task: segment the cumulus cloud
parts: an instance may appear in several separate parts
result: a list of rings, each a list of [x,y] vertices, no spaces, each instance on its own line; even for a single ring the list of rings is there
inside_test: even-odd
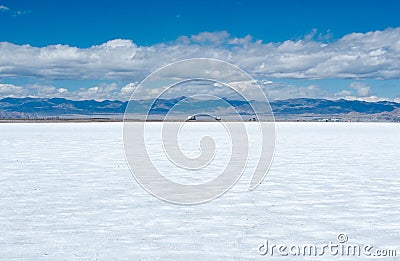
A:
[[[81,88],[74,90],[57,87],[50,85],[30,84],[21,86],[10,84],[0,84],[0,99],[7,97],[25,97],[52,98],[56,97],[74,100],[119,100],[124,101],[129,100],[133,92],[140,83],[134,82],[126,84],[120,84],[115,82],[109,83],[104,82],[88,88]],[[270,101],[297,98],[313,98],[358,100],[371,102],[386,101],[391,101],[400,102],[400,97],[392,99],[368,94],[365,92],[361,91],[363,95],[358,95],[357,89],[354,90],[356,94],[349,90],[343,90],[333,94],[316,85],[300,86],[287,84],[282,82],[277,82],[269,80],[260,80],[256,82],[263,90],[267,97]],[[237,100],[242,100],[239,96],[228,87],[217,83],[203,83],[192,84],[192,83],[178,85],[166,92],[161,98],[172,98],[182,96],[206,95],[208,99],[212,99],[211,96],[220,97]],[[246,89],[246,93],[249,94],[250,99],[258,100],[256,96],[252,97],[252,88],[258,88],[254,82],[230,82],[227,84],[242,89]],[[158,94],[160,90],[156,88],[146,89],[141,88],[141,93],[135,93],[135,97],[142,99],[150,99],[154,98],[154,91]],[[349,86],[355,86],[354,82]],[[365,86],[362,84],[356,86]]]
[[[117,39],[87,48],[81,48],[65,45],[51,45],[39,48],[28,45],[18,45],[7,42],[0,42],[0,78],[28,78],[33,82],[51,82],[59,79],[78,80],[102,80],[106,83],[75,90],[40,84],[23,86],[8,84],[0,84],[0,97],[8,96],[63,97],[75,99],[128,99],[139,82],[156,69],[169,63],[184,59],[204,57],[219,59],[230,62],[244,69],[256,79],[274,79],[259,81],[271,100],[301,97],[338,99],[342,98],[372,100],[382,99],[371,94],[371,87],[361,81],[365,79],[400,79],[400,27],[373,32],[349,34],[335,41],[326,42],[315,30],[301,40],[290,40],[278,43],[267,43],[254,39],[249,35],[242,38],[231,37],[228,32],[205,32],[188,36],[183,36],[174,41],[147,46],[139,46],[130,40]],[[348,88],[333,94],[316,85],[296,86],[280,83],[280,79],[317,79],[330,78],[357,79],[358,81],[351,83]],[[182,68],[188,76],[193,74],[193,68]],[[213,94],[223,96],[220,88],[215,88]],[[122,86],[121,82],[133,82]],[[219,73],[212,69],[210,73]]]
[[[390,99],[386,97],[379,97],[374,95],[363,97],[353,96],[349,95],[349,96],[342,97],[343,99],[350,100],[364,101],[369,102],[375,102],[386,101],[390,101],[399,102],[400,100],[398,99]]]
[[[369,85],[363,82],[352,82],[349,86],[350,90],[343,90],[334,94],[335,97],[338,98],[349,100],[354,100],[370,102],[389,101],[399,102],[400,100],[396,98],[392,99],[391,99],[387,97],[381,97],[371,94],[371,89]]]
[[[295,98],[319,98],[336,99],[331,94],[324,90],[319,86],[315,85],[301,86],[296,86],[288,84],[278,82],[266,81],[265,80],[261,82],[264,86],[264,90],[268,95],[269,100],[281,100]]]
[[[336,93],[333,95],[337,98],[342,98],[347,96],[351,96],[352,92],[351,94],[351,91],[347,90],[343,90],[341,91]]]
[[[222,31],[220,32],[213,32],[215,33],[209,32],[203,32],[196,35],[192,35],[190,39],[194,42],[201,43],[207,43],[215,45],[218,45],[228,41],[230,36],[226,31]]]
[[[137,87],[138,83],[130,83],[126,85],[121,88],[121,94],[122,96],[127,97],[131,96],[136,87]]]
[[[83,79],[103,79],[118,78],[125,73],[129,73],[132,77],[137,69],[146,70],[146,67],[140,68],[134,58],[136,52],[139,48],[129,40],[113,40],[99,46],[95,46],[86,49],[82,49],[65,45],[53,45],[40,48],[34,47],[27,45],[17,45],[5,42],[0,43],[0,76],[7,77],[26,77],[56,79],[72,79],[76,80]]]
[[[367,85],[367,84],[360,82],[354,82],[350,84],[350,88],[355,89],[357,91],[357,95],[361,97],[364,97],[369,96],[370,92],[370,86]]]
[[[24,96],[29,94],[29,91],[24,88],[25,87],[18,86],[11,84],[1,84],[0,82],[0,97],[19,97]]]
[[[121,86],[117,83],[113,82],[114,83],[102,83],[98,85],[87,88],[80,88],[76,90],[70,90],[66,88],[61,88],[50,85],[32,84],[21,86],[10,84],[0,84],[0,98],[11,97],[19,98],[22,97],[51,98],[65,98],[75,100],[122,100],[124,101],[129,99],[134,89],[138,83],[131,83]]]
[[[242,38],[233,38],[226,32],[205,32],[195,35],[182,37],[172,42],[156,44],[151,46],[138,46],[130,40],[118,39],[88,48],[79,48],[66,45],[53,45],[40,48],[24,45],[17,45],[6,42],[0,43],[0,77],[29,77],[53,79],[97,79],[128,80],[133,81],[140,80],[155,69],[172,62],[183,59],[199,57],[215,58],[228,61],[243,68],[255,77],[315,79],[324,78],[351,78],[396,79],[400,78],[400,28],[390,28],[383,31],[349,34],[335,41],[327,43],[308,37],[297,41],[290,40],[280,43],[264,43],[249,36]]]

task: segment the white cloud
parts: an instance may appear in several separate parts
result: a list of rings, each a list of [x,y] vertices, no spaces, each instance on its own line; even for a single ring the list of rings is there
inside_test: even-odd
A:
[[[209,32],[203,32],[196,35],[192,35],[191,38],[192,41],[198,43],[209,43],[218,45],[228,41],[229,37],[230,37],[228,33],[225,31],[221,31],[219,32],[213,32],[215,33]]]
[[[0,84],[0,99],[7,97],[26,97],[51,98],[55,97],[76,100],[120,100],[124,101],[128,100],[139,83],[136,82],[123,85],[113,82],[114,83],[103,83],[87,88],[81,88],[75,91],[48,85],[41,85],[37,84],[21,86],[10,84]],[[296,86],[283,83],[264,80],[260,80],[259,84],[268,97],[269,101],[297,98],[316,98],[356,100],[372,102],[385,101],[391,101],[400,102],[399,97],[393,99],[373,95],[363,96],[355,96],[350,90],[345,90],[332,94],[315,85],[303,86]],[[196,95],[206,95],[211,100],[210,96],[220,97],[232,99],[242,99],[228,87],[218,84],[210,83],[208,87],[200,82],[197,86],[189,83],[190,89],[183,85],[177,85],[160,98],[171,98],[183,95],[187,96]],[[247,88],[246,93],[250,95],[250,99],[258,99],[255,97],[251,97],[252,93],[252,88],[259,88],[252,82],[230,82],[229,85],[241,88]],[[149,99],[154,98],[154,92],[158,94],[160,90],[156,88],[142,90],[142,93],[134,95],[143,99]]]
[[[65,45],[53,45],[40,48],[24,45],[17,45],[5,42],[0,43],[0,77],[28,77],[52,79],[64,78],[69,79],[102,79],[139,81],[155,69],[172,62],[183,59],[199,57],[215,58],[231,62],[241,67],[257,78],[302,78],[307,79],[330,78],[363,78],[386,79],[400,78],[400,28],[390,28],[385,30],[365,33],[354,33],[330,43],[316,41],[311,37],[296,41],[289,40],[281,43],[266,43],[252,39],[250,35],[243,38],[231,38],[227,32],[205,32],[187,37],[180,37],[177,41],[146,46],[138,46],[130,40],[117,39],[89,48],[78,48]]]
[[[341,91],[336,93],[333,95],[337,98],[342,98],[347,96],[351,96],[352,93],[348,90],[343,90]]]
[[[126,85],[121,88],[121,95],[125,96],[126,97],[131,96],[136,87],[137,87],[138,83],[130,83]]]
[[[65,45],[54,45],[41,48],[32,47],[28,45],[16,45],[5,42],[0,43],[0,76],[28,77],[53,79],[62,78],[79,80],[80,79],[93,79],[120,78],[118,75],[128,74],[134,77],[134,72],[138,70],[146,70],[146,68],[140,68],[133,59],[135,55],[137,48],[135,44],[128,40],[113,40],[101,45],[85,49],[82,49]]]
[[[370,102],[388,101],[390,101],[392,100],[396,102],[400,102],[399,101],[395,99],[391,99],[383,97],[380,97],[372,95],[372,96],[361,97],[351,96],[347,96],[343,97],[344,99],[349,100],[354,100]]]
[[[64,97],[75,99],[128,99],[138,82],[156,69],[169,63],[183,59],[203,57],[216,58],[230,62],[244,69],[257,79],[274,79],[259,81],[271,100],[301,97],[318,98],[330,98],[381,99],[371,94],[371,88],[361,80],[365,79],[400,79],[400,27],[373,32],[349,34],[333,42],[325,43],[314,39],[323,39],[322,35],[315,37],[318,32],[314,31],[303,39],[295,41],[290,40],[280,43],[264,43],[249,36],[238,38],[231,37],[227,32],[205,32],[194,35],[181,37],[175,41],[147,46],[138,46],[130,40],[118,39],[87,48],[79,48],[66,45],[52,45],[40,48],[27,45],[17,45],[6,42],[0,42],[0,75],[1,79],[14,78],[30,78],[34,82],[50,82],[55,79],[87,80],[103,80],[107,83],[71,91],[66,88],[42,85],[19,86],[8,84],[0,84],[0,93],[1,97],[10,96]],[[340,78],[346,79],[351,78],[359,80],[350,84],[349,88],[333,94],[316,85],[296,86],[280,83],[278,78],[305,79]],[[182,68],[181,75],[191,76],[196,71],[192,68]],[[217,88],[212,93],[223,96],[221,89]],[[133,83],[122,86],[118,83],[122,81]],[[210,69],[210,75],[214,73],[219,74],[218,70]],[[230,81],[235,82],[234,76],[230,76]]]
[[[81,88],[77,90],[70,90],[66,88],[60,88],[50,85],[30,84],[22,86],[12,85],[14,84],[0,84],[0,99],[7,97],[26,97],[49,98],[65,98],[75,100],[120,100],[124,101],[129,99],[138,83],[131,83],[121,86],[117,83],[113,82],[114,83],[102,83],[98,85],[87,88]]]
[[[11,84],[1,84],[0,82],[0,97],[20,97],[25,96],[29,93],[25,88]]]
[[[370,95],[370,86],[367,85],[367,84],[360,82],[352,82],[349,87],[356,90],[357,91],[357,95],[361,97],[366,97]]]
[[[122,97],[121,94],[121,89],[118,85],[117,83],[102,83],[102,84],[88,88],[82,88],[76,91],[72,92],[72,97],[79,97],[79,99],[87,99],[104,100],[108,99],[109,100],[114,100],[119,98],[123,98],[123,100],[126,100],[130,97]]]
[[[9,11],[9,8],[7,6],[1,5],[0,6],[0,11]]]
[[[329,99],[334,98],[331,94],[325,91],[320,87],[315,85],[303,86],[295,86],[277,82],[269,83],[265,86],[265,93],[267,93],[270,100],[281,100],[295,98],[325,98]]]

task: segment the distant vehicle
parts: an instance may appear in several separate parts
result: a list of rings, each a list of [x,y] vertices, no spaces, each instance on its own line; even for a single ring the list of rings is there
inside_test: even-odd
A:
[[[255,117],[253,117],[248,120],[250,121],[257,121],[257,118]]]
[[[190,116],[188,116],[187,121],[196,121],[196,116],[194,115]]]
[[[186,120],[187,121],[197,121],[198,119],[198,117],[200,117],[199,121],[203,121],[203,118],[208,119],[206,118],[211,119],[213,119],[217,121],[221,121],[221,118],[217,116],[213,116],[208,114],[195,114],[197,115],[188,116]]]

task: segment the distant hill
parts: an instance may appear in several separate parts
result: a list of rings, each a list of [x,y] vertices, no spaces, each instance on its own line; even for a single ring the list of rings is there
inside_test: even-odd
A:
[[[314,99],[302,98],[297,99],[292,99],[275,101],[271,103],[271,105],[275,114],[302,114],[306,113],[323,114],[345,114],[353,112],[360,113],[368,114],[372,114],[386,112],[390,112],[400,108],[400,103],[391,102],[387,101],[375,102],[369,102],[353,100],[351,101],[342,99],[338,100]]]
[[[87,115],[101,113],[124,113],[126,105],[126,102],[116,101],[106,101],[84,100],[81,101],[69,100],[62,98],[53,98],[49,99],[45,98],[5,98],[0,100],[0,112],[18,112],[27,114],[31,114],[47,116],[53,115],[74,114],[82,114]]]
[[[315,119],[341,116],[362,118],[368,120],[381,118],[386,121],[398,121],[400,118],[400,103],[386,101],[376,102],[352,101],[342,99],[336,100],[300,98],[296,99],[279,100],[271,102],[271,106],[276,117],[281,119],[306,118],[314,117]],[[115,115],[121,118],[124,113],[127,106],[127,102],[115,100],[95,101],[97,100],[70,100],[62,98],[5,98],[0,100],[0,118],[4,119],[15,118],[35,118],[58,117],[68,115],[93,116],[94,115]],[[225,99],[221,100],[197,100],[190,98],[180,97],[173,99],[159,99],[152,105],[152,101],[148,100],[132,101],[129,107],[131,113],[143,114],[147,113],[147,109],[151,106],[150,114],[165,114],[173,107],[178,112],[189,115],[194,112],[201,110],[210,112],[216,115],[224,115],[231,105],[242,115],[253,115],[250,104],[256,104],[258,101],[238,101]]]

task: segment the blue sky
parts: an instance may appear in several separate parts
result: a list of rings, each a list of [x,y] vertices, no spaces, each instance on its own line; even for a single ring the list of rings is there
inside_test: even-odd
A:
[[[103,43],[111,39],[131,39],[139,45],[151,45],[157,43],[174,40],[182,35],[197,34],[201,32],[226,31],[235,37],[243,37],[249,34],[266,42],[279,42],[291,39],[301,38],[315,29],[324,34],[330,32],[335,39],[353,32],[365,32],[385,29],[389,27],[398,27],[400,20],[399,15],[400,5],[399,1],[291,1],[251,1],[189,1],[128,1],[124,0],[102,1],[85,1],[13,0],[9,1],[1,0],[0,4],[8,7],[15,12],[22,11],[23,15],[16,16],[3,14],[0,18],[1,29],[0,40],[20,44],[29,44],[35,46],[45,46],[51,44],[67,44],[72,46],[87,47]]]
[[[62,1],[0,0],[0,57],[0,97],[11,96],[64,96],[72,98],[120,98],[123,87],[126,95],[134,84],[142,79],[153,70],[174,60],[202,56],[227,60],[242,67],[258,80],[267,80],[271,82],[266,88],[274,98],[285,98],[306,96],[328,98],[392,99],[400,98],[400,66],[390,59],[398,54],[400,17],[398,13],[400,6],[399,1],[120,1]],[[334,57],[354,57],[348,62],[335,64]],[[299,57],[310,64],[302,67],[294,57]],[[325,44],[331,56],[325,56],[320,44]],[[252,62],[244,60],[252,53],[256,53]],[[88,58],[96,55],[103,58],[94,62]],[[117,60],[127,56],[132,60],[125,63]],[[144,62],[138,59],[144,56],[151,57]],[[90,69],[80,67],[81,63],[87,63]],[[265,53],[265,60],[256,59]],[[230,53],[230,59],[224,59],[226,53]],[[151,52],[156,52],[158,57],[152,57]],[[192,52],[193,48],[198,48],[199,52]],[[260,67],[272,69],[262,71]],[[96,75],[94,67],[100,72]],[[275,46],[271,50],[269,43]],[[360,50],[354,51],[358,45]]]

